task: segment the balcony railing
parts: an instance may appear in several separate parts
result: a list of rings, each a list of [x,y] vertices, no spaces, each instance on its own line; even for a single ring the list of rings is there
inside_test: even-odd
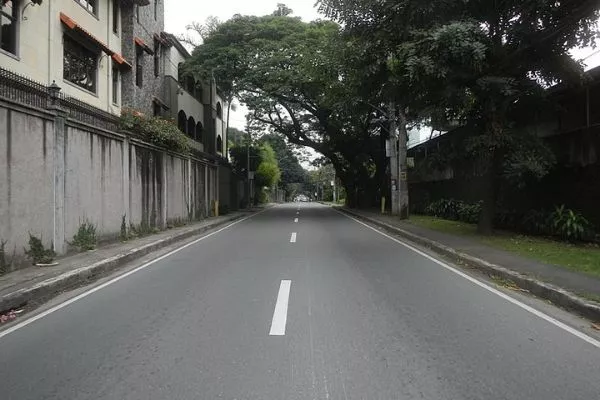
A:
[[[119,124],[119,117],[60,92],[60,88],[56,85],[46,86],[40,83],[0,67],[0,99],[3,99],[18,103],[38,109],[59,109],[66,112],[68,118],[97,127],[112,131],[117,131]]]

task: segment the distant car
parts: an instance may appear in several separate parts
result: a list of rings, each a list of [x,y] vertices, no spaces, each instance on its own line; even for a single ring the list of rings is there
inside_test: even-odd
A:
[[[294,201],[297,202],[308,202],[309,200],[307,196],[303,195],[299,195],[295,197]]]

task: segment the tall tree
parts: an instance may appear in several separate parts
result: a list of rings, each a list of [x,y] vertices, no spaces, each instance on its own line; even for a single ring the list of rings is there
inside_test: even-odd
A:
[[[270,134],[263,136],[260,140],[261,142],[269,144],[275,153],[279,167],[281,171],[281,178],[280,183],[285,189],[289,184],[298,183],[303,184],[306,180],[306,172],[299,162],[296,156],[292,150],[281,135]]]
[[[375,44],[390,49],[390,65],[394,78],[401,82],[409,81],[421,98],[450,117],[461,117],[474,128],[474,134],[464,146],[475,159],[478,173],[485,177],[486,184],[483,209],[479,223],[479,232],[490,233],[493,225],[498,183],[504,172],[516,166],[538,176],[544,175],[543,167],[550,165],[543,157],[546,151],[538,146],[523,146],[523,142],[531,143],[536,141],[520,137],[512,127],[511,115],[532,97],[541,95],[545,87],[558,82],[581,78],[582,68],[569,54],[571,48],[590,45],[597,34],[598,2],[586,0],[559,1],[527,0],[513,0],[439,1],[425,2],[414,0],[319,0],[322,10],[355,32],[360,32]],[[524,151],[530,152],[525,158],[518,153]],[[527,163],[527,159],[540,160]]]
[[[362,98],[371,88],[362,80],[359,72],[351,63],[361,58],[352,45],[344,40],[337,24],[325,21],[305,23],[296,18],[275,16],[253,17],[240,16],[226,22],[198,48],[194,52],[188,69],[199,75],[213,70],[220,85],[226,86],[253,110],[253,118],[277,133],[285,135],[291,144],[311,147],[330,159],[348,191],[351,205],[357,202],[361,194],[372,192],[365,187],[372,179],[376,164],[372,155],[382,147],[376,144],[380,134],[379,126],[373,122],[377,112]]]

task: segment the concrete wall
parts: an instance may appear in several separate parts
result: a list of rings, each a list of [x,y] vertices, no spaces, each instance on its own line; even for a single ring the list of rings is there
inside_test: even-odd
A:
[[[0,66],[26,76],[45,85],[50,85],[54,80],[62,89],[63,93],[81,100],[100,109],[116,114],[120,114],[120,104],[114,105],[112,101],[112,94],[111,77],[112,69],[111,58],[103,52],[99,54],[96,94],[89,92],[63,79],[63,34],[65,29],[60,20],[60,12],[64,13],[98,40],[105,44],[114,52],[121,53],[121,39],[119,34],[114,34],[112,28],[112,12],[113,0],[98,0],[97,15],[93,15],[73,0],[44,1],[41,5],[29,6],[24,13],[25,19],[19,18],[17,54],[11,55],[5,52],[0,52]],[[27,1],[19,1],[20,15]]]
[[[65,207],[64,216],[65,232],[69,234],[75,232],[83,220],[88,219],[97,224],[98,231],[108,235],[119,232],[124,201],[123,162],[123,144],[122,139],[115,139],[99,132],[93,132],[88,128],[75,124],[67,123],[67,129],[65,139],[64,166],[64,203]]]
[[[125,216],[127,224],[163,228],[171,221],[203,218],[211,213],[209,207],[217,198],[217,166],[203,160],[167,152],[122,133],[106,131],[65,118],[61,112],[42,112],[0,100],[0,228],[0,239],[8,240],[7,250],[22,255],[28,241],[29,232],[43,239],[46,246],[54,245],[56,251],[61,254],[69,250],[68,244],[83,221],[88,220],[97,225],[98,235],[102,238],[117,238],[120,232],[122,217]]]
[[[42,238],[48,244],[53,240],[54,176],[53,172],[54,162],[54,124],[46,114],[35,114],[19,108],[0,107],[0,239],[9,240],[6,250],[10,253],[15,249],[19,253],[23,253],[23,248],[28,240],[28,233],[31,232]]]

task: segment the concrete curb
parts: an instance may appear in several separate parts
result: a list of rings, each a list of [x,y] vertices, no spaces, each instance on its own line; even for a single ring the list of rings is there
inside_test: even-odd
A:
[[[338,206],[337,210],[377,226],[389,232],[400,236],[413,242],[428,248],[444,256],[449,257],[462,263],[475,268],[489,275],[512,281],[519,287],[541,298],[548,300],[557,305],[593,320],[600,321],[600,305],[595,304],[567,290],[530,277],[501,266],[493,264],[481,259],[459,251],[435,241],[420,236],[402,229],[352,211]]]
[[[132,261],[140,258],[152,252],[168,246],[172,244],[243,218],[248,215],[253,215],[255,213],[235,215],[224,220],[193,229],[170,236],[114,256],[80,268],[66,272],[60,275],[35,284],[31,287],[23,288],[3,296],[0,300],[0,312],[18,308],[28,304],[37,304],[47,301],[65,291],[93,282]]]

